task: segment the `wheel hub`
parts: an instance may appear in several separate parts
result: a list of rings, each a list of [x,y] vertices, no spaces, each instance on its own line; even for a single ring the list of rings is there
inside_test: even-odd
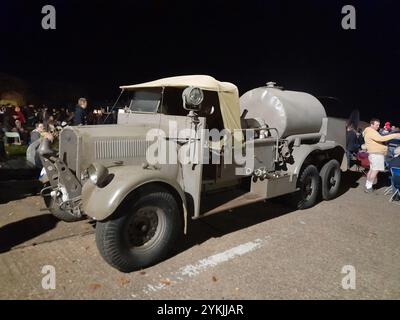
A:
[[[158,224],[157,208],[151,207],[146,207],[140,209],[134,214],[129,222],[127,230],[128,238],[129,242],[132,247],[138,247],[142,246],[146,243],[151,239],[152,239],[156,232]]]
[[[335,172],[334,170],[331,170],[328,177],[329,177],[328,182],[330,188],[334,187],[336,185],[336,181]]]
[[[307,180],[304,187],[304,195],[307,201],[310,198],[313,192],[313,184],[311,179],[307,179]]]

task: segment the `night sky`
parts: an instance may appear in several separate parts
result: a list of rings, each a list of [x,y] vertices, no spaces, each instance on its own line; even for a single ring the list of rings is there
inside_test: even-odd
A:
[[[305,91],[318,96],[336,96],[343,103],[329,109],[327,114],[346,117],[356,108],[360,110],[362,119],[368,120],[374,116],[400,124],[399,108],[400,68],[400,9],[396,1],[379,0],[347,1],[221,1],[168,1],[164,0],[122,1],[17,1],[5,0],[0,3],[0,72],[21,78],[29,83],[30,90],[41,103],[74,104],[79,96],[86,96],[92,104],[110,103],[119,95],[118,85],[147,81],[168,76],[191,74],[209,74],[222,81],[230,81],[238,86],[241,93],[272,80],[287,89]],[[356,7],[357,30],[343,30],[341,26],[341,9],[347,3]],[[55,5],[57,30],[43,30],[41,9],[44,4]]]

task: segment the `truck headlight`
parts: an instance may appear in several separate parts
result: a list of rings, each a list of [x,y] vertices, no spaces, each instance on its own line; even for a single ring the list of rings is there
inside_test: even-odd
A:
[[[102,186],[103,184],[107,179],[109,175],[108,169],[103,165],[98,163],[92,163],[87,170],[87,173],[90,180],[94,185],[98,186]]]
[[[182,95],[183,103],[184,108],[190,110],[197,110],[202,102],[204,98],[204,94],[202,90],[200,88],[191,86],[192,87],[188,87],[183,91]]]

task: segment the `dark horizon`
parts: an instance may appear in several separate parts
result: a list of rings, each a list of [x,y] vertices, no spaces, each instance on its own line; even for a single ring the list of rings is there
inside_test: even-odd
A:
[[[236,4],[226,1],[203,2],[155,1],[129,3],[125,1],[102,2],[52,1],[20,1],[2,1],[0,15],[0,32],[3,46],[0,52],[0,72],[20,78],[28,84],[30,92],[42,103],[74,104],[80,96],[86,96],[91,104],[112,103],[119,94],[119,85],[143,82],[169,76],[191,74],[208,74],[222,81],[230,81],[237,85],[241,94],[250,89],[274,80],[286,89],[304,91],[319,96],[335,96],[344,104],[327,110],[330,115],[348,117],[353,109],[359,109],[363,120],[375,117],[400,125],[396,93],[399,87],[400,31],[396,1],[337,1],[329,3],[313,0],[299,2],[287,1],[248,1]],[[44,4],[54,5],[57,11],[57,30],[43,30],[41,9]],[[355,5],[357,30],[343,30],[341,8],[347,4]]]

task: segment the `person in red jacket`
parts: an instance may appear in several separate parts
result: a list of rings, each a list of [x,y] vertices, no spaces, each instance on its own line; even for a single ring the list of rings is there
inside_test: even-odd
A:
[[[26,123],[26,119],[23,113],[20,108],[21,107],[16,106],[14,110],[13,118],[16,120],[19,120],[22,126]]]

